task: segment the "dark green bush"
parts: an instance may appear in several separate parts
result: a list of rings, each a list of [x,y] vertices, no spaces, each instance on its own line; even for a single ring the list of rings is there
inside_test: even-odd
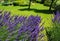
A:
[[[19,2],[16,1],[14,2],[13,3],[14,6],[19,6]]]
[[[10,5],[8,3],[3,3],[2,5],[6,6]]]
[[[56,5],[55,10],[56,10],[60,11],[60,5]]]
[[[7,6],[12,5],[12,3],[4,3],[6,2],[2,3],[2,5]]]
[[[41,0],[41,3],[44,4],[45,0]]]
[[[46,33],[47,33],[48,41],[60,41],[60,24],[56,23],[55,24],[54,22],[53,27],[51,27],[47,28]]]

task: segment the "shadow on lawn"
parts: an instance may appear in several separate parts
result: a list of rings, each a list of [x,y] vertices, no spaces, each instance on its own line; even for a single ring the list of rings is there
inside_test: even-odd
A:
[[[23,7],[26,6],[30,6],[26,4],[27,5],[19,5]]]
[[[18,9],[21,11],[33,11],[37,13],[42,13],[49,14],[53,14],[53,10],[49,11],[50,10],[44,10],[32,9],[25,8],[23,9]]]

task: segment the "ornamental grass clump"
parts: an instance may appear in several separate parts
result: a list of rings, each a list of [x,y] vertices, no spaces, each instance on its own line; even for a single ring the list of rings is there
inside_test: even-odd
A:
[[[58,11],[57,10],[56,15],[55,14],[53,19],[52,20],[52,24],[51,22],[52,26],[48,29],[46,31],[48,39],[48,41],[60,41],[60,12]]]
[[[38,16],[34,16],[32,15],[28,17],[20,16],[15,15],[17,16],[12,16],[11,17],[10,12],[5,11],[4,14],[0,14],[0,40],[5,41],[38,41],[38,37],[42,37],[40,38],[45,37],[43,35],[45,34],[41,34],[41,33],[44,29],[44,27],[40,26],[41,20],[42,19]],[[41,35],[38,34],[40,33]]]

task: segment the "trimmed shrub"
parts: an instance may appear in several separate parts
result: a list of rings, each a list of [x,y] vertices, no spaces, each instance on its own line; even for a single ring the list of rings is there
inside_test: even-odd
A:
[[[43,25],[39,26],[41,22],[41,18],[38,16],[34,16],[32,15],[28,17],[20,16],[21,17],[17,16],[10,16],[10,12],[6,12],[5,10],[4,14],[0,14],[0,40],[5,41],[38,41],[38,36],[41,40],[44,36],[45,35],[41,33],[44,29],[45,28],[41,26]]]

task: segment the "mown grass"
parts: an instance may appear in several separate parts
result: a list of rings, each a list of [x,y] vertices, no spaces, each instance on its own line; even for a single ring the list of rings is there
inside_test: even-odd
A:
[[[6,11],[10,11],[12,16],[14,15],[23,16],[27,16],[27,17],[31,15],[37,16],[35,15],[41,16],[42,20],[42,22],[46,22],[44,23],[44,27],[49,27],[51,22],[51,20],[50,19],[53,14],[48,11],[49,9],[49,7],[47,7],[42,4],[36,3],[32,3],[31,8],[30,10],[26,9],[29,7],[27,6],[1,6],[0,4],[0,9]],[[47,41],[47,37],[45,36],[43,39],[46,41]],[[45,31],[42,32],[45,33]]]
[[[49,22],[51,20],[46,20],[51,17],[52,13],[49,13],[48,9],[49,11],[49,7],[47,7],[41,4],[36,3],[32,3],[31,8],[31,10],[26,9],[29,7],[27,6],[0,6],[0,9],[6,11],[10,11],[11,13],[11,15],[15,15],[22,16],[28,16],[32,15],[36,16],[37,15],[42,17],[42,18],[45,22]],[[48,25],[49,25],[49,24],[48,23]],[[46,26],[47,26],[47,25],[46,24]]]

